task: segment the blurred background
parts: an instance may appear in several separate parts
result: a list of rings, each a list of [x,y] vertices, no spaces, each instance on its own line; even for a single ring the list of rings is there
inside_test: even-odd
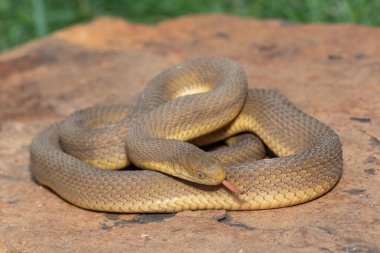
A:
[[[306,22],[331,23],[353,23],[374,26],[380,26],[380,0],[73,0],[69,1],[51,0],[0,0],[0,51],[2,51],[37,37],[43,36],[53,31],[76,23],[90,20],[98,16],[108,15],[121,17],[131,22],[152,24],[178,16],[199,13],[224,13],[243,16],[250,16],[262,19],[278,19],[302,23]]]

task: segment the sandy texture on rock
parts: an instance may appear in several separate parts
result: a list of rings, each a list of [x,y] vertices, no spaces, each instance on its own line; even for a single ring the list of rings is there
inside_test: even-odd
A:
[[[0,55],[0,252],[241,252],[380,252],[380,29],[349,25],[297,25],[276,21],[264,21],[216,15],[179,18],[152,26],[135,25],[115,18],[102,18],[89,23],[74,26]],[[84,210],[67,203],[52,192],[34,182],[30,175],[28,147],[33,136],[49,124],[78,109],[97,104],[133,103],[148,80],[163,69],[181,61],[205,55],[224,56],[237,61],[246,69],[251,87],[275,89],[293,101],[298,107],[332,127],[341,136],[344,152],[344,173],[337,187],[323,197],[306,204],[282,209],[242,212],[208,211],[190,211],[168,215],[154,215],[108,214]]]

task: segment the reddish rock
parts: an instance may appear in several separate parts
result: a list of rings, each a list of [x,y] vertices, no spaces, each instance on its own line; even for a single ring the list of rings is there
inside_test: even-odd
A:
[[[242,252],[380,252],[380,167],[380,29],[349,25],[294,25],[277,21],[265,21],[217,15],[182,17],[153,26],[143,26],[112,18],[101,18],[89,23],[74,26],[0,55],[0,166],[0,252]],[[30,175],[28,147],[33,136],[49,124],[78,109],[96,104],[117,103],[133,103],[147,81],[163,69],[175,63],[203,55],[215,55],[227,57],[237,61],[246,69],[251,87],[260,87],[278,90],[303,110],[331,126],[341,136],[344,150],[344,174],[337,187],[321,198],[303,205],[272,210],[241,212],[209,211],[190,211],[169,215],[106,214],[84,210],[67,203],[52,192],[36,184]]]

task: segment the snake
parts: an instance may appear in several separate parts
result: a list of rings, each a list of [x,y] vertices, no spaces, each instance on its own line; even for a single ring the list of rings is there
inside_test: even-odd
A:
[[[108,212],[131,213],[169,213],[187,210],[217,209],[232,210],[258,210],[291,206],[311,201],[330,191],[339,181],[343,169],[342,144],[338,134],[327,125],[303,112],[276,91],[267,89],[249,89],[245,71],[237,62],[221,57],[203,57],[180,63],[163,71],[153,78],[139,95],[135,105],[101,105],[75,112],[63,120],[53,123],[36,135],[30,144],[30,168],[35,181],[49,188],[69,203],[85,209]],[[229,138],[237,138],[233,143],[241,142],[239,135],[252,137],[256,152],[245,146],[238,151],[229,151],[229,147],[209,152],[204,148],[214,142],[220,142]],[[250,153],[244,158],[230,160],[240,153]],[[253,153],[255,158],[249,158]]]

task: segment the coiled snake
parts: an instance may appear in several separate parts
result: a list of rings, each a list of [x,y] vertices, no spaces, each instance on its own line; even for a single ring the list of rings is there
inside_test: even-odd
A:
[[[260,89],[248,90],[245,72],[238,64],[224,58],[206,57],[183,63],[163,72],[150,81],[145,90],[140,94],[137,104],[132,107],[120,105],[97,107],[77,112],[60,122],[55,123],[35,136],[30,147],[32,173],[38,182],[50,188],[67,201],[86,209],[115,212],[175,212],[183,210],[211,209],[244,210],[275,208],[299,204],[319,197],[334,187],[341,175],[343,166],[341,142],[336,133],[329,127],[299,110],[286,99],[274,91]],[[236,155],[229,155],[218,158],[194,145],[203,145],[245,132],[255,133],[265,144],[268,155],[263,159],[232,162],[228,159]],[[129,165],[130,161],[137,166],[151,170],[116,170]],[[265,154],[260,151],[252,151],[258,153]]]

